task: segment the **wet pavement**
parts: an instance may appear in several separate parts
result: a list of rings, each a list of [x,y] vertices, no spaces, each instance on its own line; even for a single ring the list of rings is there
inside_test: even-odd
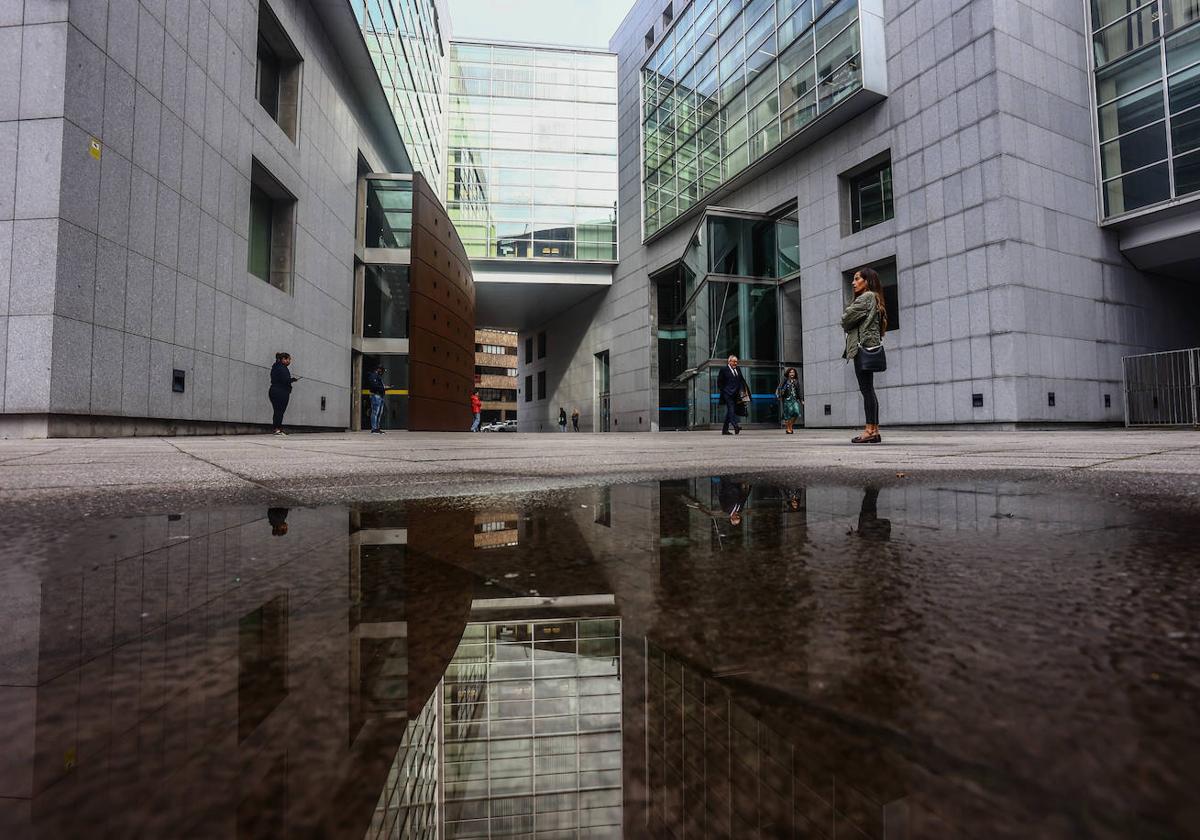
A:
[[[1033,481],[938,478],[872,483],[773,481],[727,475],[545,491],[299,507],[231,505],[101,519],[78,516],[0,526],[0,833],[1,837],[680,838],[1200,837],[1200,548],[1200,515],[1165,498],[1155,505]]]

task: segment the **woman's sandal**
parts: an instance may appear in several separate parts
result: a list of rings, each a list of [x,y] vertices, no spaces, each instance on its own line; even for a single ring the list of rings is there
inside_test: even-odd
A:
[[[878,434],[867,436],[866,434],[857,436],[851,440],[851,444],[876,444],[881,443],[881,436]]]

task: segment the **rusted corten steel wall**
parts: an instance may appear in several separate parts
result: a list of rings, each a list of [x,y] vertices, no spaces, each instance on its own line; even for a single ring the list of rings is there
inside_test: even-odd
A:
[[[466,431],[471,423],[470,396],[474,380],[475,289],[469,261],[456,230],[425,180],[418,174],[414,174],[414,205],[410,279],[409,401],[409,429],[413,431]]]

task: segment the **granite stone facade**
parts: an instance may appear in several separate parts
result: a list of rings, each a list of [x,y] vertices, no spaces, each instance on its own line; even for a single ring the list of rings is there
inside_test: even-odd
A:
[[[272,0],[269,5],[301,56],[299,133],[294,143],[256,100],[255,83],[259,0],[20,0],[0,3],[0,434],[94,433],[209,429],[270,422],[266,375],[277,350],[290,351],[300,376],[286,419],[296,425],[346,428],[353,405],[350,383],[356,201],[360,159],[375,172],[400,168],[398,133],[383,128],[344,52],[333,43],[326,15],[342,14],[358,34],[349,7],[336,9],[306,0]],[[296,198],[292,288],[282,292],[246,270],[251,162],[256,161]],[[171,389],[175,370],[185,373],[184,391]]]
[[[1121,356],[1197,345],[1200,291],[1192,284],[1143,273],[1122,257],[1116,233],[1098,224],[1096,168],[1088,77],[1090,35],[1084,4],[1042,0],[863,0],[883,12],[887,58],[888,98],[720,200],[722,206],[765,213],[795,200],[799,216],[801,276],[784,291],[799,294],[807,425],[855,426],[863,419],[852,369],[840,357],[844,341],[838,318],[849,296],[844,274],[860,266],[895,258],[900,324],[887,338],[891,368],[877,378],[883,424],[1000,424],[1122,421]],[[522,404],[522,429],[549,428],[559,405],[579,405],[585,429],[594,425],[594,353],[610,351],[614,431],[656,429],[658,391],[652,274],[681,257],[692,227],[686,224],[646,245],[641,230],[639,71],[648,54],[646,32],[661,32],[664,1],[640,0],[609,43],[619,57],[620,262],[611,288],[521,336],[547,332],[547,399]],[[845,224],[845,173],[882,153],[891,154],[895,218],[852,234]],[[797,336],[784,333],[785,355]]]

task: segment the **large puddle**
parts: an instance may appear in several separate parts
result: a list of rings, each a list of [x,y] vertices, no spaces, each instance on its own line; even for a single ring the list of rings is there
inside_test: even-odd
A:
[[[661,838],[1200,837],[1200,521],[1186,515],[1024,484],[783,487],[716,477],[573,490],[526,498],[488,497],[317,508],[227,509],[63,524],[56,532],[9,539],[0,583],[0,837]]]

